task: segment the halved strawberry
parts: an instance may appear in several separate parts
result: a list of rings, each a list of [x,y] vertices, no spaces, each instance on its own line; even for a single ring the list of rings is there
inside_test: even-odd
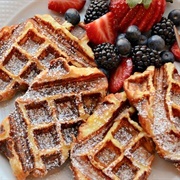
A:
[[[120,64],[116,70],[111,74],[109,82],[109,90],[111,93],[115,93],[119,91],[123,86],[124,80],[128,78],[132,73],[133,69],[133,63],[131,58],[123,58]]]
[[[180,49],[176,41],[171,48],[171,51],[174,55],[176,61],[180,61]]]
[[[48,9],[58,12],[63,13],[63,14],[70,8],[74,8],[79,11],[80,10],[83,8],[86,1],[87,0],[48,0]]]
[[[111,0],[110,3],[110,10],[115,16],[118,22],[118,30],[121,32],[125,32],[127,28],[128,27],[133,24],[138,26],[140,30],[144,32],[149,30],[155,23],[159,22],[165,10],[166,0],[154,0],[144,1],[124,0]]]
[[[94,21],[90,23],[86,24],[85,28],[86,26],[87,35],[90,41],[91,42],[96,45],[106,42],[112,43],[112,44],[114,43],[117,36],[116,22],[115,22],[113,13],[109,12]]]

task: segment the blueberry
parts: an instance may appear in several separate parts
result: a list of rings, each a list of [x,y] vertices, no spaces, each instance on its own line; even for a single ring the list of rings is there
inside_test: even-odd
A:
[[[132,25],[128,27],[126,33],[126,38],[131,42],[137,42],[139,38],[141,35],[141,33],[138,27],[134,25]]]
[[[71,24],[76,25],[80,22],[80,15],[78,11],[75,9],[71,8],[66,11],[64,17],[65,15],[65,20],[66,20],[71,23]]]
[[[168,15],[168,19],[169,19],[175,24],[173,25],[179,26],[180,24],[180,9],[175,9],[171,11]]]
[[[125,55],[125,56],[129,54],[131,50],[131,43],[127,40],[129,39],[123,38],[119,39],[116,43],[116,46],[118,50],[118,51],[121,55]]]
[[[145,35],[141,35],[138,40],[137,44],[140,45],[146,45],[148,40],[148,39]]]
[[[165,43],[164,39],[161,39],[163,38],[158,35],[154,35],[152,36],[148,39],[148,46],[151,50],[152,49],[159,51],[162,51],[165,47]]]
[[[117,37],[116,41],[118,41],[120,39],[125,38],[126,34],[124,33],[120,33]]]
[[[169,52],[171,51],[165,50],[167,51],[162,51],[160,55],[163,63],[173,62],[171,63],[173,63],[175,58],[174,57],[173,53]]]

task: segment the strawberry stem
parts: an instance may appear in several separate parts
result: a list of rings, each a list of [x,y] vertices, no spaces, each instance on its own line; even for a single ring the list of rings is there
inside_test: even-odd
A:
[[[139,4],[143,4],[146,9],[148,9],[150,5],[152,2],[152,0],[126,0],[126,2],[130,8],[134,8],[135,6]]]

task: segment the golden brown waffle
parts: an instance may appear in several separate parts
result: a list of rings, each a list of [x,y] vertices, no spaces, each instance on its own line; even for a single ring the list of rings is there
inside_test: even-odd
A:
[[[147,68],[147,70],[142,73],[136,73],[127,79],[124,84],[124,88],[127,94],[129,101],[138,109],[139,115],[140,123],[147,133],[151,136],[157,147],[158,154],[162,157],[168,160],[172,161],[176,163],[177,169],[180,169],[180,107],[180,76],[172,63],[168,63],[161,67],[162,68],[157,69],[152,66]]]
[[[151,164],[154,158],[154,144],[152,141],[138,124],[138,123],[132,120],[137,118],[134,108],[130,106],[127,100],[125,93],[120,93],[118,94],[111,94],[105,97],[105,98],[97,107],[92,115],[88,118],[86,122],[81,125],[79,129],[79,134],[77,138],[77,141],[73,144],[71,152],[71,158],[72,168],[74,175],[75,179],[84,180],[108,180],[112,179],[129,180],[146,180],[151,170]]]
[[[91,49],[87,44],[88,40],[85,30],[81,24],[78,26],[73,26],[62,19],[58,18],[54,18],[49,15],[37,15],[34,17],[29,19],[25,22],[15,26],[5,27],[0,30],[0,101],[6,100],[12,97],[18,90],[26,89],[35,77],[43,70],[48,68],[50,60],[62,57],[66,59],[70,65],[74,65],[78,67],[95,67],[94,57],[93,53]]]
[[[108,84],[106,77],[101,71],[96,68],[80,68],[73,66],[69,66],[66,61],[61,58],[52,61],[49,69],[43,71],[37,76],[28,90],[23,96],[18,98],[15,102],[15,109],[2,123],[0,127],[0,149],[8,158],[15,176],[20,180],[24,179],[31,174],[37,177],[46,175],[48,171],[56,167],[59,167],[68,157],[71,144],[73,139],[77,134],[77,130],[80,124],[85,121],[93,111],[99,101],[106,95]]]

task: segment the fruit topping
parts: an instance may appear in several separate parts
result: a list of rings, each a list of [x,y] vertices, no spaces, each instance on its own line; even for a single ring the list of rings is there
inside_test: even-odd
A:
[[[107,43],[103,43],[101,44],[100,44],[93,49],[95,57],[95,60],[98,66],[98,67],[103,68],[107,70],[111,70],[115,68],[119,65],[120,61],[120,57],[117,49],[113,44]]]
[[[128,78],[132,73],[133,69],[133,65],[132,60],[131,58],[122,58],[121,62],[115,71],[111,74],[109,82],[109,91],[113,93],[115,93],[121,90],[123,86],[124,80]]]
[[[141,35],[138,40],[137,44],[140,45],[147,45],[148,40],[147,36],[143,35]]]
[[[65,16],[65,20],[66,20],[71,23],[71,24],[76,25],[80,22],[80,16],[79,12],[75,9],[73,8],[68,9],[65,13],[64,18]]]
[[[159,67],[163,64],[162,61],[162,60],[158,52],[158,51],[151,49],[145,45],[138,45],[132,48],[132,60],[134,65],[135,71],[143,71],[149,66],[154,65],[155,67]]]
[[[127,28],[131,25],[135,25],[139,27],[139,29],[143,32],[150,30],[153,25],[158,22],[159,22],[165,10],[166,1],[164,0],[152,0],[146,1],[138,0],[140,1],[128,0],[111,0],[110,3],[110,11],[113,12],[118,22],[118,28],[120,32],[125,32]]]
[[[116,45],[118,50],[120,54],[120,55],[125,56],[129,55],[131,50],[131,44],[128,40],[127,38],[120,38],[116,41]]]
[[[107,0],[91,0],[90,4],[86,11],[84,21],[85,23],[89,23],[97,19],[105,14],[109,11],[109,7],[108,2]]]
[[[152,34],[161,36],[165,41],[166,43],[166,45],[172,45],[174,43],[175,39],[175,35],[173,27],[174,24],[173,23],[170,19],[163,17],[162,17],[161,21],[153,26],[152,30]]]
[[[177,42],[176,42],[172,45],[171,50],[171,51],[174,55],[176,61],[180,61],[180,47],[179,47]]]
[[[163,51],[162,51],[160,55],[163,63],[173,62],[171,63],[173,63],[175,58],[174,57],[173,53],[167,50]]]
[[[141,35],[141,33],[138,27],[134,25],[132,25],[128,27],[126,31],[126,38],[132,43],[134,43],[138,41]]]
[[[94,21],[85,25],[87,33],[88,39],[89,37],[90,42],[94,43],[96,45],[104,43],[104,42],[115,43],[115,40],[117,35],[117,31],[114,19],[114,17],[113,13],[109,12]]]
[[[173,25],[180,26],[180,9],[175,9],[171,11],[170,12],[168,15],[168,19],[169,19],[175,24]]]
[[[165,47],[165,42],[163,38],[161,36],[157,35],[152,35],[148,40],[148,47],[151,49],[153,49],[158,51],[162,51]]]
[[[84,25],[89,40],[89,44],[93,50],[95,59],[97,66],[107,77],[109,81],[109,92],[116,93],[122,89],[124,80],[130,76],[134,71],[144,71],[147,67],[152,65],[158,68],[168,62],[174,62],[174,60],[180,61],[180,50],[175,40],[175,36],[178,31],[175,25],[180,25],[180,10],[175,10],[170,12],[167,18],[163,16],[165,10],[166,2],[171,2],[171,0],[104,0],[91,0],[85,12],[84,21]],[[74,25],[78,24],[80,20],[79,10],[84,6],[85,0],[67,1],[69,0],[49,0],[49,2],[56,2],[54,6],[58,12],[65,12],[65,20],[66,20]],[[71,7],[75,3],[79,7]],[[53,3],[49,3],[49,6],[54,4]],[[66,6],[66,13],[64,10]]]
[[[48,0],[48,9],[64,14],[68,9],[73,8],[79,11],[80,10],[84,7],[86,0]]]

